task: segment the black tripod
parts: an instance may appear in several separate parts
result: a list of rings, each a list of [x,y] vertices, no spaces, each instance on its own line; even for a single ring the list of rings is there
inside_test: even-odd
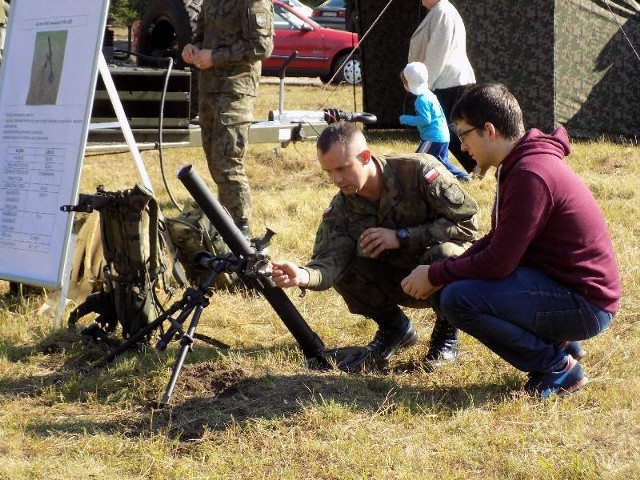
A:
[[[199,256],[199,265],[211,269],[210,273],[197,289],[190,287],[186,289],[181,299],[177,301],[169,308],[154,320],[133,334],[123,343],[90,366],[88,371],[103,367],[124,352],[130,349],[148,336],[155,330],[161,327],[165,321],[169,321],[171,325],[156,343],[156,349],[163,352],[174,337],[179,334],[181,347],[173,368],[171,377],[162,399],[158,405],[163,408],[168,405],[188,352],[192,350],[192,344],[196,338],[219,348],[229,348],[227,344],[206,336],[195,333],[202,312],[209,304],[209,289],[216,276],[223,271],[232,268],[238,261],[231,257],[220,258],[204,253]],[[191,315],[191,320],[187,330],[183,330],[183,324]]]
[[[202,310],[210,303],[207,297],[208,290],[216,276],[224,270],[236,272],[248,279],[252,288],[261,293],[270,304],[298,343],[305,357],[306,363],[309,368],[325,370],[333,368],[326,357],[324,344],[308,325],[282,289],[276,286],[270,278],[269,263],[266,248],[273,233],[268,230],[264,237],[248,241],[234,223],[230,216],[211,193],[199,175],[189,165],[180,170],[178,177],[227,244],[232,253],[227,257],[215,257],[205,252],[198,255],[194,260],[197,265],[212,271],[198,289],[188,288],[182,298],[156,319],[131,335],[126,341],[92,365],[89,371],[106,365],[116,357],[142,340],[146,340],[152,331],[160,327],[165,320],[170,320],[171,326],[162,336],[155,347],[163,351],[176,334],[181,336],[181,350],[174,366],[170,382],[161,401],[160,406],[168,405],[174,387],[194,338],[202,339],[218,347],[230,348],[225,344],[195,333]],[[190,315],[193,315],[186,333],[182,326]]]

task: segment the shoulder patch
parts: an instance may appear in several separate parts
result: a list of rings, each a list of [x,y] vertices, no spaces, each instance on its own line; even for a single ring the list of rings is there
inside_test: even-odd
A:
[[[429,183],[431,183],[440,175],[438,171],[434,168],[430,168],[424,175],[425,180]]]
[[[333,206],[331,205],[325,209],[322,215],[324,217],[322,218],[328,217],[331,213],[333,209]]]
[[[462,205],[465,200],[465,194],[463,190],[456,184],[452,184],[444,190],[444,195],[452,204],[457,205]]]
[[[266,12],[257,12],[255,15],[256,23],[258,27],[262,28],[266,27],[269,21],[269,18]]]

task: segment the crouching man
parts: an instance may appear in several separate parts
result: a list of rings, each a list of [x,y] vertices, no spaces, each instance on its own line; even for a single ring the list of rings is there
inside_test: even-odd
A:
[[[566,131],[561,126],[549,136],[534,128],[525,133],[521,109],[512,94],[501,84],[478,84],[470,88],[453,107],[452,114],[464,150],[468,151],[482,169],[496,167],[497,187],[490,231],[459,257],[417,267],[402,283],[405,293],[419,299],[439,296],[439,305],[443,314],[452,324],[473,336],[513,366],[530,375],[524,390],[545,399],[552,394],[561,395],[575,391],[587,382],[579,361],[585,353],[577,341],[595,336],[608,326],[618,308],[621,291],[618,269],[605,219],[589,189],[563,159],[571,151]],[[443,287],[438,296],[432,293]]]
[[[369,149],[364,136],[354,123],[340,122],[331,125],[323,131],[317,142],[317,153],[320,165],[339,190],[324,213],[318,231],[311,261],[302,267],[287,261],[272,261],[273,280],[278,287],[299,287],[318,291],[333,287],[343,297],[350,311],[371,319],[379,325],[374,339],[368,344],[366,352],[371,365],[386,366],[389,357],[400,348],[417,343],[418,334],[400,306],[423,308],[432,306],[429,298],[415,300],[403,292],[400,283],[416,266],[461,254],[475,237],[477,204],[460,186],[457,181],[437,159],[427,154],[410,154],[402,156],[374,156]],[[438,314],[426,359],[431,366],[457,359],[457,331]]]

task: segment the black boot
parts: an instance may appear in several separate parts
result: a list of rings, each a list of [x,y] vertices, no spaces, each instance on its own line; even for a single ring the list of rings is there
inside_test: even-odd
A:
[[[377,361],[386,362],[398,349],[413,346],[418,340],[418,335],[411,322],[399,308],[388,315],[382,315],[373,319],[380,326],[372,341],[367,345],[367,349],[371,352],[371,356]]]
[[[397,307],[383,314],[376,315],[373,319],[379,326],[373,340],[364,347],[350,347],[334,350],[332,354],[336,361],[339,369],[347,372],[354,373],[372,369],[384,371],[388,368],[389,359],[398,349],[412,346],[418,341],[418,335],[409,318]]]
[[[457,361],[458,357],[458,330],[443,317],[438,315],[432,332],[429,349],[425,359],[428,365],[433,368],[439,367],[445,364]]]

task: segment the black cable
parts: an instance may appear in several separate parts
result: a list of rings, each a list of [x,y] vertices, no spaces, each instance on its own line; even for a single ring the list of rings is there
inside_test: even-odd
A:
[[[168,195],[173,205],[182,213],[183,207],[177,203],[169,187],[166,176],[164,166],[163,143],[164,106],[170,77],[175,61],[172,57],[153,57],[135,52],[118,50],[113,52],[136,56],[152,62],[159,63],[163,61],[168,61],[167,71],[160,101],[159,125],[158,136],[158,145],[160,169],[163,182]]]
[[[161,174],[166,191],[173,205],[181,212],[183,208],[177,202],[173,196],[168,185],[164,168],[163,143],[163,132],[164,110],[165,99],[171,72],[174,64],[174,59],[171,57],[166,57],[168,60],[167,74],[166,75],[161,98],[160,108],[158,144],[159,154],[159,159]]]

